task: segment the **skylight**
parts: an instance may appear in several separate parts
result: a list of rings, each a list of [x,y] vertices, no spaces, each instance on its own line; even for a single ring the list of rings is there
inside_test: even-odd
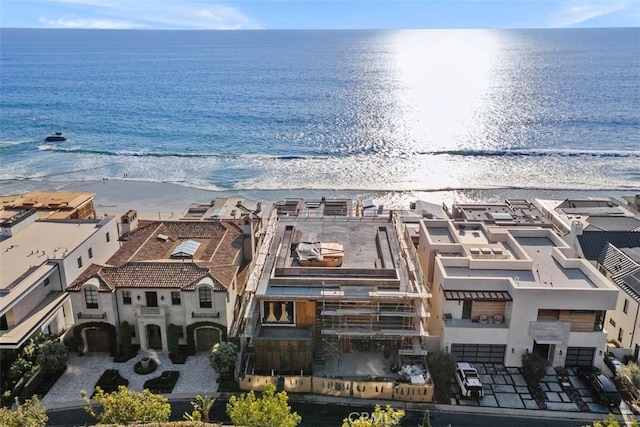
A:
[[[193,257],[197,251],[201,243],[193,240],[187,240],[180,243],[174,250],[171,254],[171,257],[182,258]]]

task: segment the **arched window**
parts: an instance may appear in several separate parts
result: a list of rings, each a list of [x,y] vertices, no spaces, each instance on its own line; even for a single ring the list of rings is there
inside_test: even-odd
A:
[[[203,286],[199,288],[199,304],[200,308],[212,308],[212,293],[210,288],[206,286]]]
[[[89,287],[84,288],[84,294],[86,306],[89,309],[97,309],[98,307],[98,298],[97,289],[93,287],[89,286]]]

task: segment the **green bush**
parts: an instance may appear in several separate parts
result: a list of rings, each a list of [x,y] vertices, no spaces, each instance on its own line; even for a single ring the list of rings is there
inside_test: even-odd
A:
[[[546,375],[546,369],[549,362],[544,358],[534,353],[526,353],[522,355],[522,366],[521,370],[524,377],[528,380],[534,384],[538,384],[541,379]]]
[[[451,384],[454,379],[455,371],[455,361],[450,353],[441,351],[437,351],[435,352],[430,352],[427,358],[428,369],[434,384],[434,401],[441,403],[449,403],[451,395]]]
[[[171,322],[167,327],[167,333],[168,349],[170,353],[174,353],[178,350],[179,346],[178,339],[179,341],[178,331],[178,327]]]
[[[65,346],[59,341],[48,340],[39,345],[36,360],[37,364],[44,375],[48,375],[56,373],[66,368],[66,362],[69,357],[69,352]]]
[[[133,353],[131,327],[127,321],[123,321],[120,326],[121,338],[121,345],[120,347],[121,355],[126,357]]]

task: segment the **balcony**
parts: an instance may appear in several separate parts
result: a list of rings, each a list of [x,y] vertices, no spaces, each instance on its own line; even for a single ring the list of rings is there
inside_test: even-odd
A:
[[[500,323],[492,322],[491,323],[487,322],[476,321],[469,319],[461,319],[459,318],[455,319],[451,318],[449,314],[445,314],[444,321],[446,328],[481,328],[504,329],[509,329],[509,321],[504,318]]]
[[[192,318],[219,318],[220,316],[220,312],[197,312],[193,311],[192,314]]]
[[[80,319],[106,319],[107,315],[107,313],[106,312],[100,313],[86,313],[78,312],[77,314],[77,318]]]
[[[147,306],[136,306],[136,313],[137,317],[142,318],[166,318],[166,307],[164,306],[153,307]]]

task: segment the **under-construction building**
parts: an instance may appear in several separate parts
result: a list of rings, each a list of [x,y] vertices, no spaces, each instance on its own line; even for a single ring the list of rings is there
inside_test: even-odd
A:
[[[356,351],[384,352],[390,363],[401,364],[425,360],[430,293],[424,286],[412,243],[400,219],[391,213],[363,216],[355,215],[349,200],[313,201],[289,200],[284,203],[268,245],[267,255],[256,288],[251,308],[245,321],[244,339],[249,351],[245,366],[252,372],[297,373],[311,373],[313,368],[329,358]]]

